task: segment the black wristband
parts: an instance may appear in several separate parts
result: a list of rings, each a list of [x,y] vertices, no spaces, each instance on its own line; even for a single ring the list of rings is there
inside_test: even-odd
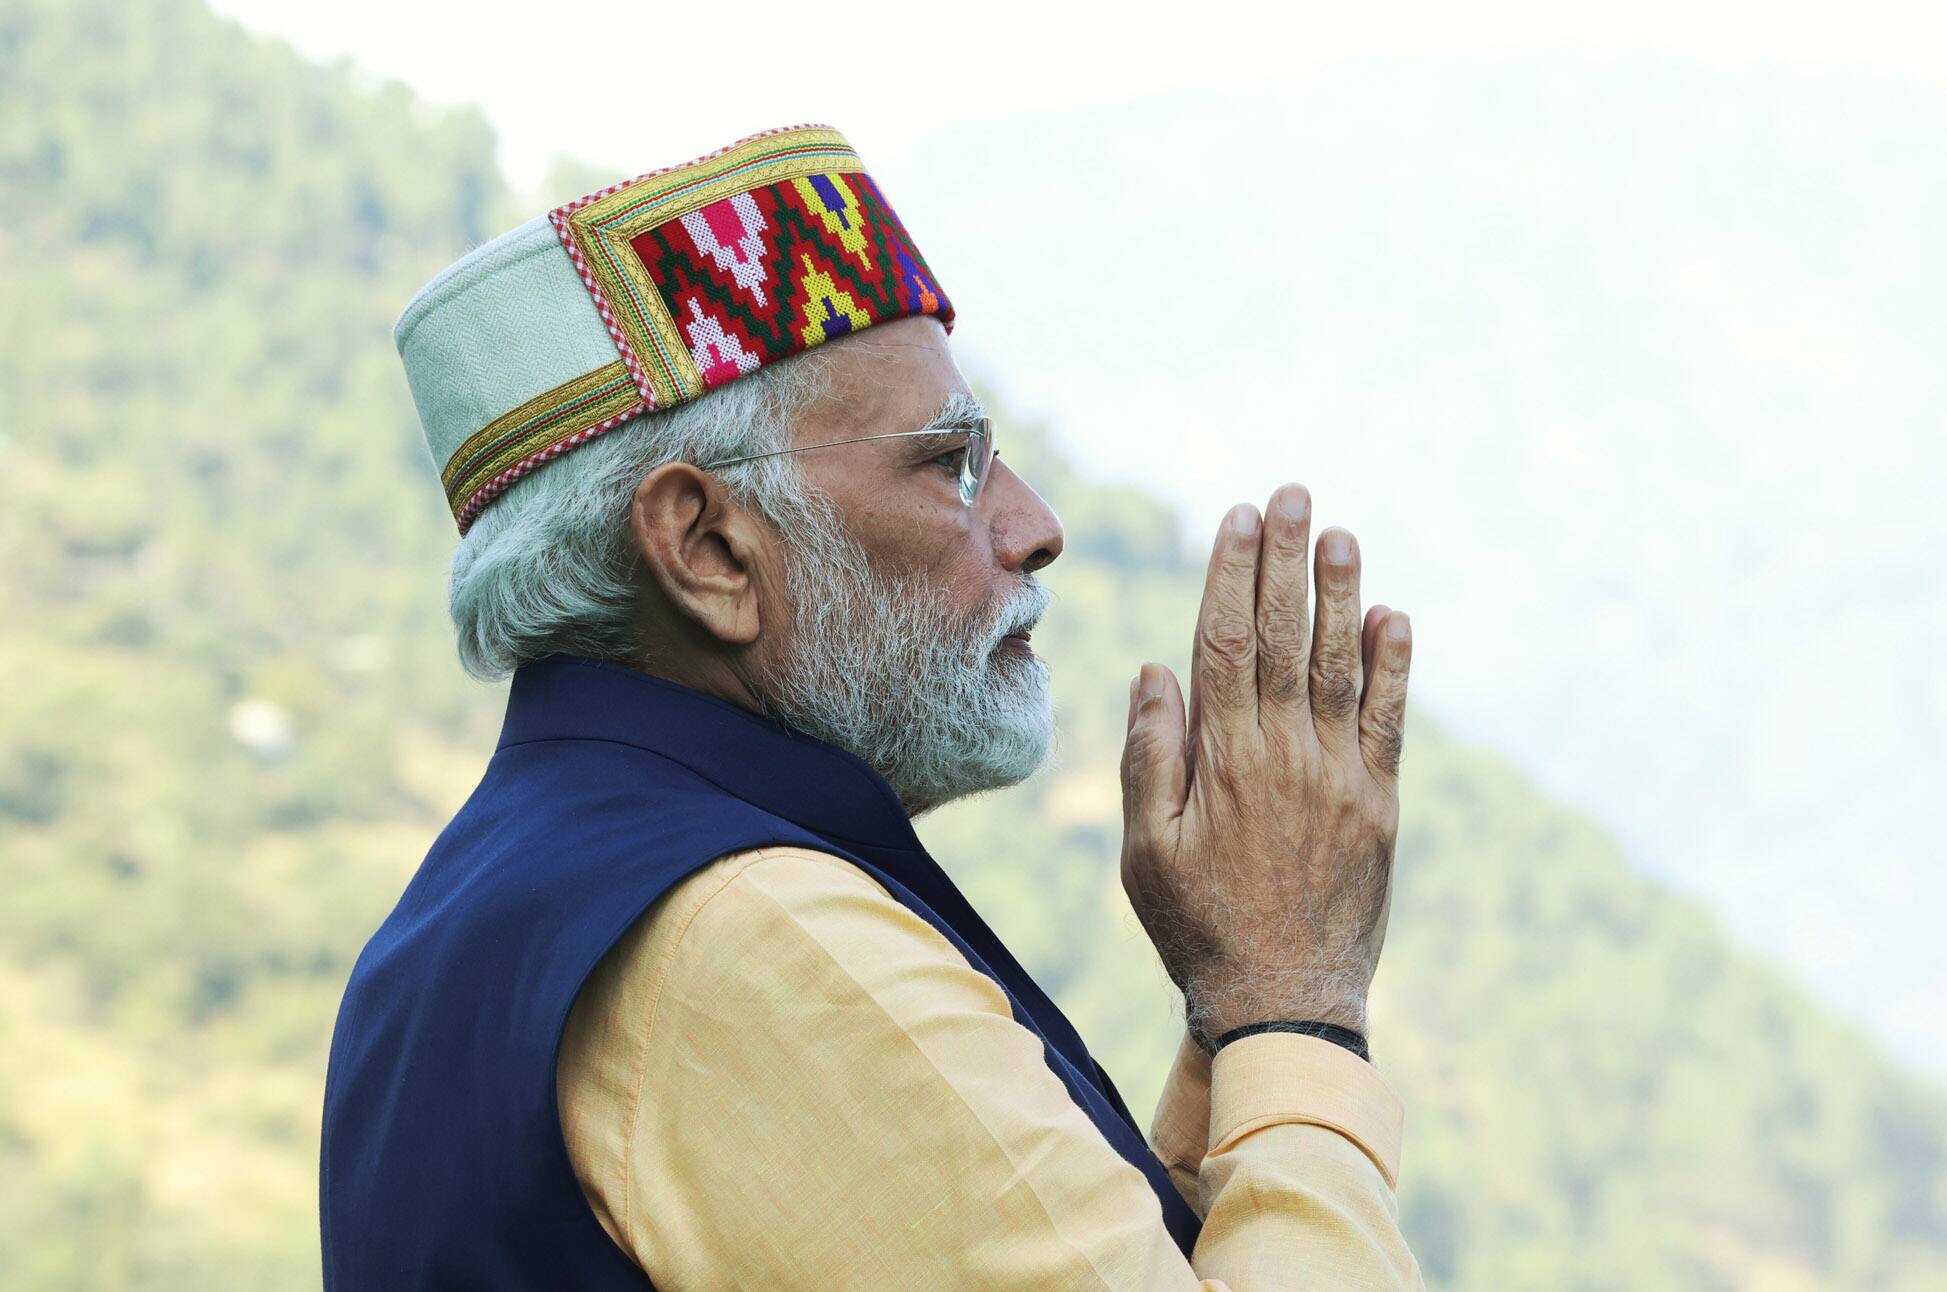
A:
[[[1273,1020],[1244,1025],[1226,1032],[1204,1046],[1213,1056],[1227,1044],[1248,1036],[1272,1032],[1291,1033],[1315,1037],[1326,1040],[1349,1050],[1363,1060],[1370,1062],[1369,1050],[1365,1039],[1359,1032],[1332,1023],[1304,1020]],[[1198,1038],[1201,1043],[1205,1039],[1199,1033]]]

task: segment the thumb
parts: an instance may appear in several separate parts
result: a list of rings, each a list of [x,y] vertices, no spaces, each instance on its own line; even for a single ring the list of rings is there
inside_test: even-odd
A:
[[[1128,726],[1122,758],[1125,834],[1154,839],[1167,830],[1184,811],[1187,784],[1184,700],[1174,674],[1163,665],[1146,663],[1132,687]]]

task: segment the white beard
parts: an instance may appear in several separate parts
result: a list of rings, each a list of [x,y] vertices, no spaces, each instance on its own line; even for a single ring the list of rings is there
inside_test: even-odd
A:
[[[764,712],[778,722],[852,752],[882,773],[912,816],[960,797],[1018,783],[1044,765],[1055,743],[1049,668],[1041,659],[1011,647],[997,650],[1003,637],[1034,624],[1052,600],[1045,587],[1026,575],[1000,599],[956,623],[931,580],[890,578],[874,571],[864,551],[831,522],[806,529],[800,516],[791,532],[786,585],[797,615],[785,657],[752,687]]]

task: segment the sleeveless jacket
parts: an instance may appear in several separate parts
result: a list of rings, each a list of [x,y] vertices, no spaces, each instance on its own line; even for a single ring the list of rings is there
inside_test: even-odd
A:
[[[332,1292],[406,1288],[650,1289],[650,1279],[609,1238],[583,1196],[562,1137],[555,1098],[557,1049],[574,998],[595,964],[660,895],[716,857],[767,844],[802,845],[848,858],[934,927],[1007,994],[1015,1019],[1043,1039],[1045,1061],[1110,1144],[1149,1179],[1168,1230],[1188,1255],[1199,1227],[1108,1078],[1077,1034],[922,847],[889,783],[863,760],[705,693],[600,661],[557,655],[522,667],[514,677],[502,735],[479,786],[442,834],[354,967],[333,1034],[323,1120],[320,1199],[325,1285]]]

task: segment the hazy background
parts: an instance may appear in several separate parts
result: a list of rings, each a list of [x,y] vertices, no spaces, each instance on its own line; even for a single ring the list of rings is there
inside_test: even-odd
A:
[[[1776,959],[1908,1060],[1947,1077],[1947,962],[1934,931],[1947,904],[1947,868],[1926,801],[1947,770],[1947,647],[1947,377],[1947,24],[1933,4],[1477,4],[1196,6],[1193,11],[1006,3],[962,9],[867,0],[821,20],[798,6],[679,7],[595,0],[561,23],[485,20],[476,4],[217,0],[219,11],[487,116],[512,179],[537,186],[558,156],[583,160],[595,185],[682,160],[757,129],[806,120],[834,123],[864,152],[957,302],[962,360],[1059,425],[1063,447],[1098,474],[1138,482],[1176,503],[1196,543],[1231,504],[1294,477],[1312,487],[1322,523],[1348,524],[1363,540],[1371,596],[1415,613],[1420,700],[1616,830],[1633,858],[1708,902],[1733,933]],[[642,51],[638,75],[590,75],[591,38]]]
[[[1368,596],[1412,611],[1417,652],[1394,920],[1374,1003],[1379,1064],[1409,1106],[1401,1214],[1432,1286],[1462,1290],[1947,1287],[1947,961],[1935,928],[1947,895],[1935,822],[1947,693],[1943,539],[1947,42],[1926,9],[1648,5],[1594,17],[1544,5],[1091,13],[1036,8],[580,6],[555,13],[404,3],[305,6],[187,0],[0,0],[0,1198],[0,1289],[315,1287],[317,1121],[329,1027],[352,960],[486,761],[503,696],[458,674],[441,592],[453,536],[387,333],[410,292],[465,248],[581,192],[782,123],[825,119],[850,134],[960,308],[955,347],[1003,422],[1007,456],[1063,513],[1070,545],[1046,577],[1058,600],[1035,640],[1056,671],[1062,761],[1027,785],[925,818],[921,831],[1146,1114],[1177,1036],[1169,992],[1115,882],[1122,685],[1144,658],[1183,664],[1207,541],[1225,507],[1295,477],[1363,541]]]

